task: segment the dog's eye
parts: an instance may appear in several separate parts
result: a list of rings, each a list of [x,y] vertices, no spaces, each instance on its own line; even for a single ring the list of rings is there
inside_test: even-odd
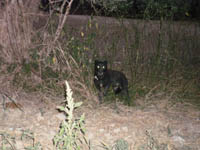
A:
[[[105,69],[105,66],[101,67],[104,69]]]
[[[100,67],[101,66],[97,66],[98,70]]]

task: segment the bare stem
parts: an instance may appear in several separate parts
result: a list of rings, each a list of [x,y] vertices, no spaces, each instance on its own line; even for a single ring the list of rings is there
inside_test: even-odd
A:
[[[59,24],[55,34],[55,37],[53,43],[55,43],[58,39],[62,30],[68,15],[69,15],[69,13],[71,6],[73,2],[73,0],[67,1],[69,0],[65,0],[65,2],[64,0],[61,8],[61,14],[63,12],[65,4],[69,3],[68,4],[66,10],[63,16],[63,14],[60,15],[59,20]]]

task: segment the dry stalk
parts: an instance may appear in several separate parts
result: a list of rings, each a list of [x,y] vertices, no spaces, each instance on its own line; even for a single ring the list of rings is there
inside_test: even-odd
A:
[[[67,70],[69,74],[70,78],[70,83],[72,87],[73,90],[78,92],[82,94],[80,95],[87,99],[93,97],[91,90],[85,85],[84,80],[82,73],[82,69],[80,67],[77,63],[76,61],[70,54],[63,50],[63,49],[59,42],[58,43],[57,41],[58,45],[56,48],[60,53],[61,55],[56,59],[60,59],[58,60],[63,63],[64,67],[67,67]]]
[[[65,66],[66,64],[69,71],[70,72],[72,72],[72,69],[69,62],[68,60],[67,62],[67,58],[66,58],[64,50],[62,48],[61,44],[57,42],[58,44],[57,50],[59,50],[62,55],[59,57],[59,60],[63,63],[64,63]],[[69,55],[67,55],[71,58],[69,59],[75,60]]]
[[[149,97],[151,97],[153,92],[159,87],[160,87],[160,84],[158,84],[152,88],[145,96],[145,101],[149,99],[151,98]]]
[[[17,150],[10,138],[5,135],[1,134],[0,135],[0,136],[4,137],[2,138],[3,140],[1,141],[6,141],[11,147],[12,150]]]
[[[60,14],[58,27],[55,34],[54,42],[52,43],[55,43],[58,39],[62,30],[62,28],[63,28],[68,15],[69,15],[69,13],[71,6],[73,2],[73,0],[67,1],[69,0],[64,0],[61,7],[61,14]],[[67,3],[68,3],[66,10],[64,14],[64,16],[62,13],[64,9],[64,8]]]
[[[21,62],[21,61],[25,56],[25,59],[28,55],[28,53],[27,49],[29,45],[31,42],[31,31],[30,21],[26,15],[25,14],[26,11],[24,6],[22,2],[13,1],[9,3],[7,1],[7,4],[2,12],[2,20],[0,23],[0,44],[3,48],[2,49],[2,57],[8,62]]]
[[[23,108],[11,97],[7,94],[5,93],[0,93],[1,96],[2,94],[3,100],[3,106],[5,110],[6,108],[5,103],[5,99],[7,99],[11,101],[11,103],[13,103],[16,107],[17,108],[21,111],[24,112]]]

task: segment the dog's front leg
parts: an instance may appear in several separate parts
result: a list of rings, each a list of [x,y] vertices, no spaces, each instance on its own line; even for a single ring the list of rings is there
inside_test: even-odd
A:
[[[101,82],[99,85],[99,94],[98,95],[99,99],[99,103],[102,104],[103,100],[104,93],[103,90],[103,84]]]
[[[105,96],[106,96],[110,87],[110,84],[108,84],[105,88],[103,94]]]
[[[103,100],[103,92],[101,90],[98,95],[99,99],[99,103],[102,104]]]

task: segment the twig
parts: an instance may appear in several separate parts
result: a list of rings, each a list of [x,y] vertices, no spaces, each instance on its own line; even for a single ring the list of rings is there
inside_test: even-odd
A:
[[[70,0],[69,2],[66,0],[64,0],[62,5],[61,8],[61,14],[60,14],[58,27],[56,31],[55,36],[53,43],[55,44],[55,43],[58,39],[62,30],[63,27],[68,15],[69,15],[69,13],[73,0]],[[62,13],[66,4],[67,3],[68,3],[65,14],[64,13],[64,17]]]
[[[14,99],[13,99],[5,93],[2,93],[4,94],[0,94],[4,97],[3,105],[5,108],[5,101],[4,103],[5,99],[6,98],[8,98],[13,104],[14,102],[14,104],[20,111],[24,112],[24,110],[16,103]]]
[[[146,101],[148,99],[153,92],[155,90],[161,85],[159,84],[158,84],[155,86],[146,94],[145,99]]]
[[[7,135],[0,133],[0,136],[4,137],[3,138],[3,140],[7,141],[7,142],[11,147],[12,150],[16,150],[16,148],[15,147],[9,139],[8,137],[5,136]]]

